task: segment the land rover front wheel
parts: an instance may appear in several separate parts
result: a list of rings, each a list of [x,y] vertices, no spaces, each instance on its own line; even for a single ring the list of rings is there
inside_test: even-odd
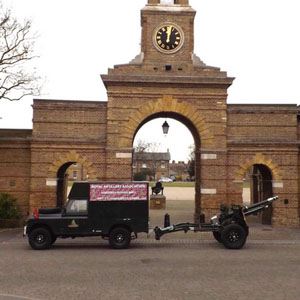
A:
[[[230,224],[226,226],[225,226],[221,234],[221,240],[223,244],[226,248],[233,249],[239,249],[243,247],[246,241],[247,237],[246,231],[245,231],[243,227],[237,224]]]
[[[109,243],[112,248],[117,249],[126,249],[130,246],[131,238],[131,234],[129,230],[125,228],[121,227],[116,227],[118,228],[114,228],[110,233],[109,238]]]
[[[31,231],[29,235],[29,243],[32,248],[36,250],[42,250],[46,249],[50,247],[52,243],[52,236],[49,230],[45,228],[41,227],[40,228],[36,228]]]

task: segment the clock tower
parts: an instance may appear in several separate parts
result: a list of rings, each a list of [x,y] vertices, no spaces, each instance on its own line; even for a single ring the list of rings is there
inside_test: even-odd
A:
[[[186,68],[190,68],[193,62],[194,44],[194,20],[196,12],[189,5],[188,0],[168,1],[148,0],[148,4],[141,10],[142,42],[141,50],[144,56],[144,64],[156,65],[155,67],[159,70],[164,69],[164,65],[169,65],[172,70],[185,70]]]
[[[189,128],[195,140],[195,182],[195,217],[198,218],[201,211],[209,214],[222,203],[227,203],[226,188],[227,190],[226,177],[218,174],[226,174],[227,128],[227,89],[232,84],[233,78],[227,77],[227,74],[218,68],[205,65],[194,53],[194,21],[196,12],[189,4],[189,0],[147,0],[146,6],[141,10],[141,52],[130,63],[123,65],[117,65],[108,70],[108,75],[101,75],[108,94],[106,134],[106,143],[107,147],[106,158],[106,179],[113,181],[131,180],[133,175],[132,161],[133,143],[137,131],[147,122],[156,118],[172,118],[179,121]],[[217,159],[217,163],[211,163]]]
[[[115,66],[114,69],[109,69],[109,75],[126,74],[130,75],[139,74],[149,74],[166,75],[165,71],[169,71],[168,76],[175,75],[177,76],[190,74],[191,75],[222,78],[227,77],[226,72],[220,72],[219,68],[207,66],[194,54],[194,21],[196,12],[189,4],[189,0],[148,0],[147,4],[141,11],[141,26],[142,30],[141,37],[141,52],[128,64]],[[106,76],[102,77],[106,85]]]

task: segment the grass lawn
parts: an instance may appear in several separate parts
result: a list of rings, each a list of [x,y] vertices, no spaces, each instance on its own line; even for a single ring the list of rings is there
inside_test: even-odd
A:
[[[250,182],[244,182],[243,184],[243,188],[250,188]]]
[[[175,181],[175,182],[166,183],[162,183],[163,185],[163,187],[195,187],[195,182],[179,182]],[[150,185],[151,187],[155,185],[157,183],[155,182],[150,182]]]

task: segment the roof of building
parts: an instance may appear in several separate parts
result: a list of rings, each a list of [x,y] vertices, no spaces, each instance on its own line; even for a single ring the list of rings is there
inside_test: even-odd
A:
[[[155,160],[156,161],[168,161],[172,158],[171,157],[169,152],[134,152],[133,157],[134,160],[138,160],[151,161]]]
[[[25,141],[29,142],[32,137],[32,129],[0,129],[0,140],[5,142],[6,141],[14,141],[12,140],[19,141]]]

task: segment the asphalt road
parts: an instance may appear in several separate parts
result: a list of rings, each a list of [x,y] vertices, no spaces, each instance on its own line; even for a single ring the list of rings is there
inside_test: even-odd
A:
[[[183,239],[177,236],[159,241],[144,236],[132,243],[132,247],[127,250],[111,250],[107,242],[98,238],[89,238],[70,240],[60,240],[48,251],[31,251],[26,238],[22,238],[21,231],[0,232],[0,300],[18,300],[87,299],[115,300],[119,299],[146,300],[187,300],[191,299],[218,300],[295,300],[300,299],[299,275],[300,271],[300,242],[298,230],[277,232],[281,238],[276,239],[277,231],[273,232],[273,240],[268,240],[262,237],[269,235],[267,231],[261,231],[262,239],[250,238],[242,250],[227,250],[220,244],[200,234],[191,233],[189,238]]]

